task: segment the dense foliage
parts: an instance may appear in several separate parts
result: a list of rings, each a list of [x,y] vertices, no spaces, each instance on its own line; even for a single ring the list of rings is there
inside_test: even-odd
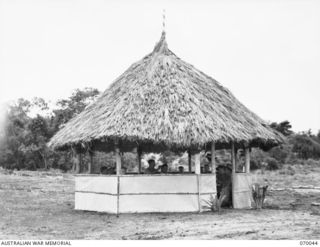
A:
[[[66,170],[72,168],[72,154],[69,152],[56,152],[48,148],[46,144],[53,135],[69,120],[74,116],[79,113],[91,102],[92,102],[99,93],[98,89],[86,88],[82,90],[76,89],[68,99],[59,100],[56,105],[56,109],[50,110],[48,106],[48,102],[41,98],[36,98],[31,101],[24,99],[20,99],[13,103],[8,105],[5,118],[4,125],[1,130],[0,157],[0,166],[10,169],[28,169],[33,170],[41,168],[47,169],[51,167]],[[38,113],[33,117],[34,111]]]

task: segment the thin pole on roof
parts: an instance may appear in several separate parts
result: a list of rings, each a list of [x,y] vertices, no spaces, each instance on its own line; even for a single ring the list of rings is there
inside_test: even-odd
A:
[[[163,24],[162,22],[163,29],[164,34],[165,32],[165,22],[166,20],[165,9],[163,9],[163,17],[162,15],[163,19]]]

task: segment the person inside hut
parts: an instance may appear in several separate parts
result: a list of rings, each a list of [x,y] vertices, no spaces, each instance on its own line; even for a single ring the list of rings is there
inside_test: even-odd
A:
[[[102,166],[100,169],[100,173],[102,174],[106,174],[110,175],[112,174],[116,174],[116,170],[114,166]]]
[[[148,161],[149,167],[145,170],[145,174],[153,174],[157,173],[157,169],[155,169],[155,160],[151,159],[149,160]]]
[[[179,173],[184,173],[184,167],[183,166],[180,166],[178,167]]]
[[[164,164],[160,167],[160,172],[163,173],[168,173],[168,166],[166,163]]]
[[[211,173],[209,164],[205,164],[204,167],[204,173]]]

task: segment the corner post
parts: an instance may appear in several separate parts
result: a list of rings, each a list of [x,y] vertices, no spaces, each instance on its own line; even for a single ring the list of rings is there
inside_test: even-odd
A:
[[[198,208],[199,212],[203,211],[201,209],[201,201],[200,203],[201,197],[200,198],[201,193],[201,190],[200,185],[201,187],[200,179],[201,169],[200,160],[201,156],[200,158],[200,152],[196,154],[195,155],[195,172],[197,179],[197,183],[198,199]]]
[[[245,171],[246,173],[250,173],[250,150],[249,146],[246,146],[245,149]]]
[[[211,173],[215,174],[216,172],[216,168],[215,155],[216,157],[215,150],[215,142],[212,142],[211,145],[211,169],[212,169]]]
[[[231,151],[232,167],[232,178],[231,176],[232,180],[232,205],[234,209],[236,207],[235,202],[235,181],[236,173],[235,175],[236,171],[236,155],[234,142],[232,142],[231,145]]]
[[[235,146],[233,141],[231,144],[231,153],[232,169],[232,173],[235,173],[236,169],[236,159]]]
[[[115,149],[116,163],[116,167],[117,183],[117,212],[116,210],[117,215],[119,215],[120,201],[120,182],[121,166],[121,160],[120,151],[118,143],[117,142]]]

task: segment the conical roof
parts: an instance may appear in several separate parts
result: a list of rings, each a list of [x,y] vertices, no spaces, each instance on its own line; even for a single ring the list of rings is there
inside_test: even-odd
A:
[[[169,49],[163,32],[160,40],[156,45],[152,53],[132,65],[118,78],[90,105],[81,113],[68,122],[51,140],[49,146],[56,148],[67,147],[73,145],[98,143],[108,149],[116,142],[125,147],[131,148],[136,145],[142,146],[151,151],[155,151],[153,147],[157,149],[173,148],[180,149],[196,149],[214,141],[222,146],[231,142],[240,143],[246,142],[254,146],[276,145],[283,141],[282,136],[272,130],[265,122],[236,99],[231,92],[215,80],[179,58]]]

